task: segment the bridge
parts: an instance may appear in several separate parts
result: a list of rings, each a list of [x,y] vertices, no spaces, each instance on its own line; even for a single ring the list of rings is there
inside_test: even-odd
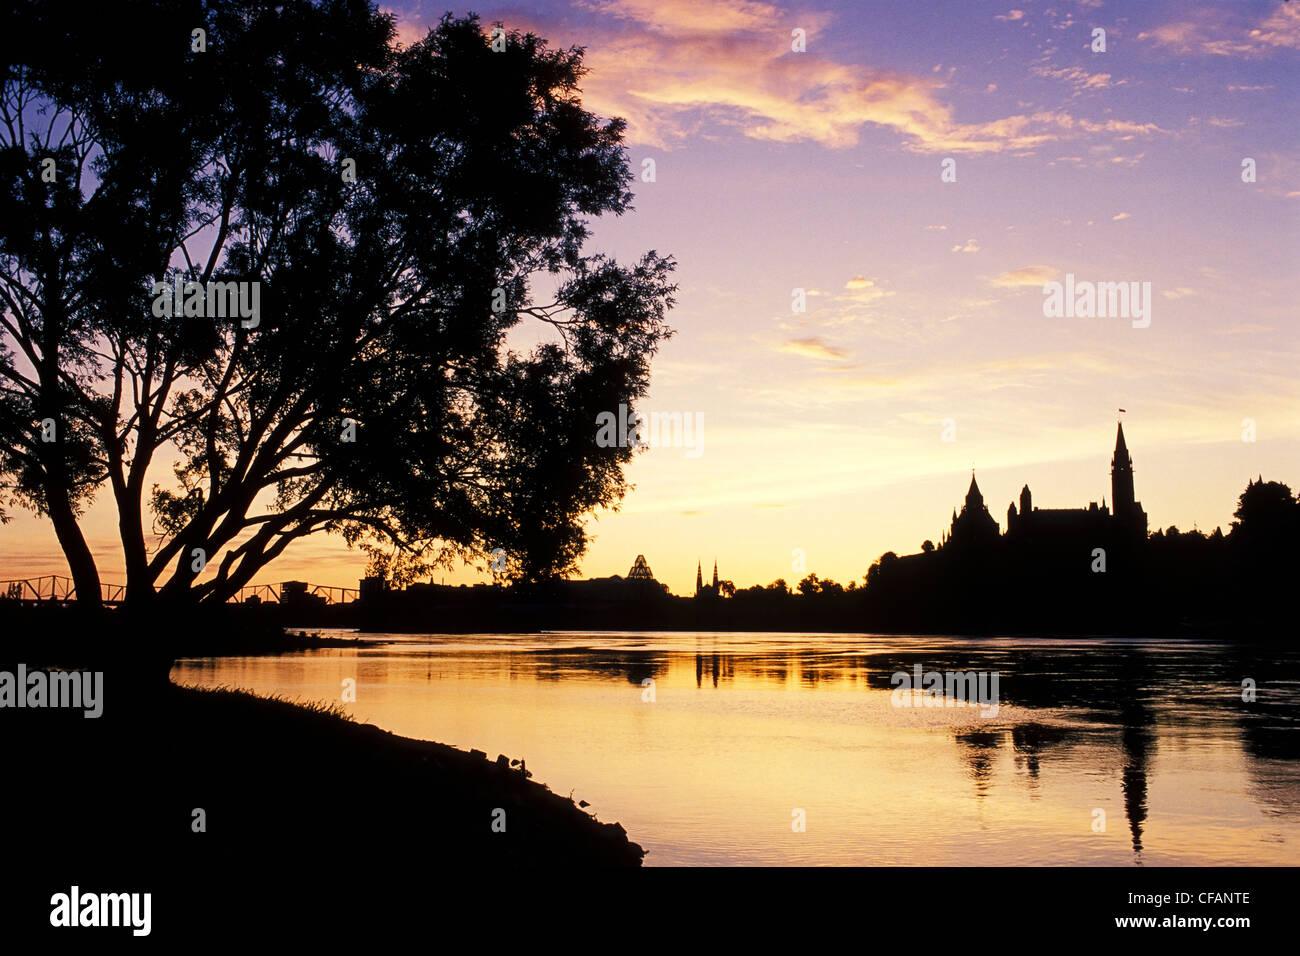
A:
[[[290,581],[277,584],[254,585],[241,588],[227,603],[279,604],[317,599],[328,605],[350,604],[359,598],[359,589]],[[0,580],[0,600],[10,600],[34,604],[67,603],[76,601],[76,588],[72,578],[61,575],[46,575],[31,578]],[[101,582],[101,599],[105,604],[118,605],[125,601],[126,586]]]

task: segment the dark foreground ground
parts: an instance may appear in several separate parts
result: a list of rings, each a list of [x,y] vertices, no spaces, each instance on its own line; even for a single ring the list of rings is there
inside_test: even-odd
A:
[[[86,848],[173,855],[271,860],[289,852],[297,859],[363,857],[375,851],[417,854],[425,865],[515,866],[564,864],[639,865],[643,854],[618,825],[596,822],[572,802],[481,754],[406,738],[326,712],[234,692],[165,687],[131,706],[115,697],[109,681],[102,718],[48,710],[5,710],[8,765],[33,769],[19,790],[10,777],[10,797],[17,796],[25,835],[40,843],[43,854],[64,842],[71,858]],[[207,832],[195,832],[195,809],[204,810]],[[492,832],[493,814],[504,809],[504,832]]]
[[[168,865],[234,871],[291,864],[298,880],[317,866],[352,870],[399,861],[424,869],[580,866],[639,866],[644,854],[617,823],[599,823],[576,805],[490,755],[404,738],[330,712],[230,691],[200,691],[170,684],[164,648],[138,630],[81,626],[71,617],[45,619],[45,635],[34,636],[30,626],[8,630],[0,641],[0,669],[14,673],[19,660],[28,667],[82,666],[103,671],[103,714],[93,719],[73,710],[0,708],[6,857],[63,863],[70,874],[90,862],[131,861],[162,873]]]

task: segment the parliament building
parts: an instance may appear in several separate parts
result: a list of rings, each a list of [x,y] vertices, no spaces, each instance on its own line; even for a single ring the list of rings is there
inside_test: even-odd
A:
[[[1133,463],[1127,448],[1121,422],[1118,427],[1116,443],[1111,466],[1111,504],[1092,502],[1085,508],[1069,509],[1044,509],[1033,506],[1030,488],[1026,484],[1019,494],[1019,510],[1014,502],[1008,506],[1005,540],[1009,543],[1024,543],[1084,539],[1095,541],[1118,541],[1141,542],[1147,538],[1148,518],[1139,501],[1135,500]],[[951,525],[940,545],[940,550],[957,551],[977,551],[996,544],[1001,536],[998,523],[990,513],[972,472],[971,482],[960,514],[954,509]]]

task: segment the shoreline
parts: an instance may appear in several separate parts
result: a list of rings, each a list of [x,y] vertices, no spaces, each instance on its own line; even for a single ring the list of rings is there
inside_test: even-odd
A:
[[[171,684],[145,696],[126,700],[109,675],[104,715],[85,721],[78,710],[7,710],[0,716],[15,743],[10,755],[24,765],[44,764],[47,769],[15,795],[11,816],[26,821],[18,842],[33,841],[27,852],[50,854],[80,865],[125,855],[163,865],[200,862],[225,869],[272,854],[324,866],[344,849],[362,858],[394,851],[420,853],[439,866],[542,867],[560,865],[639,867],[646,853],[617,822],[605,823],[510,765],[508,759],[394,734],[374,725],[357,723],[334,709],[226,689],[200,689]],[[73,747],[82,756],[76,761],[42,761],[42,756]],[[92,808],[87,805],[86,781],[97,781]],[[201,815],[204,831],[193,829]]]
[[[421,853],[438,866],[534,868],[562,865],[639,868],[646,853],[617,822],[605,823],[509,764],[509,759],[399,735],[351,719],[339,710],[228,689],[210,690],[173,684],[170,675],[176,659],[221,646],[223,657],[239,651],[260,656],[377,642],[244,628],[238,615],[211,615],[187,633],[133,618],[60,609],[54,614],[1,615],[0,669],[98,671],[104,709],[96,719],[85,719],[81,709],[41,707],[0,709],[11,766],[42,767],[14,792],[9,816],[24,823],[17,833],[19,856],[59,858],[69,866],[94,867],[114,858],[190,868],[195,862],[236,873],[269,853],[320,866],[336,866],[341,848],[361,859],[400,850]],[[201,811],[207,830],[194,830]],[[237,650],[227,640],[238,633]]]

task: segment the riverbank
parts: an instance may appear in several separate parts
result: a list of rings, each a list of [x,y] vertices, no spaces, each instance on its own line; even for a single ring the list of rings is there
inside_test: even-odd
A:
[[[386,865],[413,857],[432,867],[640,866],[644,852],[617,823],[603,823],[510,765],[510,758],[400,736],[349,719],[340,712],[232,691],[183,688],[162,677],[165,645],[141,631],[123,644],[121,635],[54,632],[47,618],[44,636],[9,631],[0,652],[0,671],[76,666],[102,671],[99,717],[83,717],[83,710],[4,706],[0,713],[10,784],[6,814],[19,855],[103,869],[104,864],[200,867],[237,876],[250,865],[292,860],[295,866]]]
[[[40,854],[73,860],[123,852],[219,865],[262,859],[337,860],[341,855],[380,864],[392,855],[416,855],[432,866],[639,866],[644,854],[617,823],[602,823],[501,760],[435,743],[401,737],[328,711],[228,690],[208,691],[168,686],[147,700],[122,700],[106,675],[103,717],[88,720],[76,712],[29,709],[3,711],[10,767],[41,768],[12,790],[11,820],[24,822],[15,836],[37,835]]]

